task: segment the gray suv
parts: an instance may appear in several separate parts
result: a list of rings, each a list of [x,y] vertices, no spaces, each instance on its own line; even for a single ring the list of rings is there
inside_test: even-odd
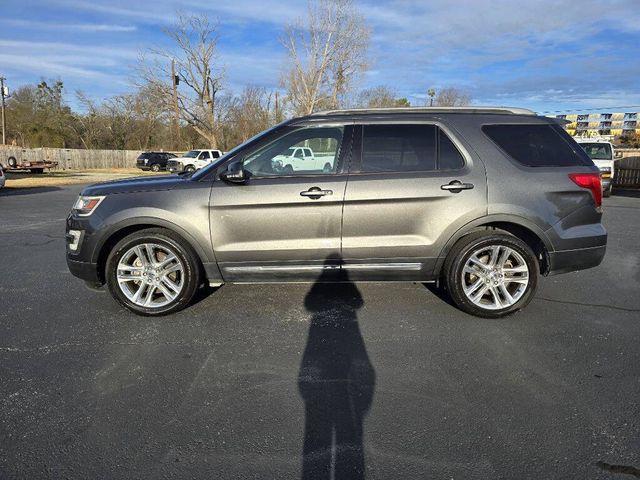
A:
[[[253,138],[193,175],[128,179],[89,186],[80,194],[67,220],[67,262],[72,273],[96,287],[106,284],[117,301],[141,315],[164,315],[186,307],[202,285],[218,286],[228,282],[306,282],[343,280],[437,282],[461,310],[481,317],[500,317],[525,307],[534,295],[538,277],[598,266],[605,255],[607,234],[601,223],[602,188],[598,168],[556,121],[523,109],[495,108],[408,109],[329,111],[289,120]],[[312,149],[313,158],[289,159],[297,146]]]

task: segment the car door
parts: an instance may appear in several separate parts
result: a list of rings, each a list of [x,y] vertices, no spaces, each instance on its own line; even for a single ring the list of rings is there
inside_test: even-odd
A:
[[[341,231],[342,209],[347,176],[345,167],[350,154],[352,127],[343,125],[287,127],[245,152],[240,152],[221,166],[221,170],[240,161],[249,179],[242,184],[229,183],[218,178],[213,182],[210,201],[211,235],[219,267],[226,281],[314,281],[323,272],[330,275],[333,270],[338,274],[341,251]],[[307,143],[322,143],[329,144],[327,158],[332,167],[329,171],[290,171],[281,159],[295,147]]]
[[[436,122],[404,124],[372,123],[359,125],[355,131],[353,167],[346,189],[343,222],[343,250],[344,267],[354,279],[380,279],[425,280],[431,279],[436,261],[445,243],[456,230],[471,220],[486,214],[487,204],[486,181],[484,167],[480,160],[471,156],[453,130]]]

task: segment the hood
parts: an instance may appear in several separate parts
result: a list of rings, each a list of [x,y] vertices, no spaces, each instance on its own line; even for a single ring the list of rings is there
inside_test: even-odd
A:
[[[198,159],[197,158],[191,157],[185,157],[180,156],[172,158],[170,160],[183,162],[186,160],[194,161]]]
[[[166,175],[160,176],[138,177],[99,183],[88,186],[82,191],[82,195],[91,196],[149,191],[170,190],[181,184],[189,180],[190,176]]]

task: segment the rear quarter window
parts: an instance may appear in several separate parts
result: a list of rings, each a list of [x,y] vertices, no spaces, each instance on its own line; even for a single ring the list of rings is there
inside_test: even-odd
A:
[[[483,125],[482,130],[490,139],[513,159],[520,164],[531,167],[566,166],[586,166],[594,164],[586,154],[559,126],[551,125],[501,124],[503,125]]]

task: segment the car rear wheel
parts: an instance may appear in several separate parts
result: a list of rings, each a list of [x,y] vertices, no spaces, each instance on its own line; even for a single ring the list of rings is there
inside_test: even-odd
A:
[[[445,263],[445,280],[447,289],[454,303],[461,309],[473,315],[488,318],[498,318],[515,312],[526,306],[534,296],[537,286],[538,264],[535,255],[529,246],[517,237],[507,234],[486,231],[471,234],[464,237],[455,245]]]
[[[198,261],[191,249],[180,237],[165,229],[148,229],[131,234],[117,243],[109,255],[106,266],[106,277],[108,288],[116,300],[130,310],[140,315],[151,316],[165,315],[182,309],[190,303],[200,283],[200,270]]]

